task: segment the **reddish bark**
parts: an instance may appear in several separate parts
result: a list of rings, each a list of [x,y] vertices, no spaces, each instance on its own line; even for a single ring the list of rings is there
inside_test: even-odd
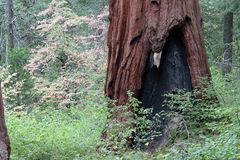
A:
[[[148,57],[151,52],[158,52],[162,50],[170,32],[175,29],[179,29],[182,33],[182,40],[186,48],[188,65],[190,70],[192,85],[195,88],[202,88],[201,77],[206,77],[210,78],[210,73],[204,43],[202,27],[202,21],[199,4],[198,0],[135,0],[110,0],[109,4],[110,16],[109,14],[110,23],[108,37],[108,45],[109,49],[108,58],[107,75],[105,87],[105,94],[112,99],[118,100],[116,104],[125,104],[128,100],[127,91],[132,91],[137,96],[138,96],[142,86],[143,77]]]
[[[10,158],[10,141],[8,135],[6,126],[5,122],[4,109],[2,97],[1,86],[1,81],[0,83],[0,160],[9,160]]]

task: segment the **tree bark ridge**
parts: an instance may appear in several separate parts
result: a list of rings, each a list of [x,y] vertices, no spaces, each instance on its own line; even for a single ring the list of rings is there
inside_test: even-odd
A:
[[[109,14],[110,23],[108,35],[108,47],[109,47],[107,75],[105,87],[105,93],[112,99],[116,99],[118,104],[125,104],[128,100],[127,91],[132,91],[138,97],[141,89],[147,60],[151,52],[158,52],[162,50],[169,35],[170,31],[177,29],[182,33],[182,40],[186,48],[187,60],[191,75],[192,85],[195,88],[202,88],[201,78],[206,77],[210,79],[210,73],[204,44],[204,40],[202,28],[202,21],[199,4],[198,0],[150,0],[110,0],[109,6],[110,16]]]

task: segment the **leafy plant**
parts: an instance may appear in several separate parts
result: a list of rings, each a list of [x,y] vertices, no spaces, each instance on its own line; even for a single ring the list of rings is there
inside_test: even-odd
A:
[[[116,153],[120,154],[132,149],[140,150],[146,147],[153,139],[161,134],[161,130],[162,124],[160,119],[163,118],[158,114],[154,115],[151,109],[142,108],[141,103],[138,99],[133,96],[133,93],[129,92],[128,91],[129,101],[126,105],[116,106],[114,101],[110,101],[109,118],[109,122],[106,127],[104,131],[104,137],[106,140],[102,145],[101,150],[109,154],[113,151]]]
[[[29,73],[25,68],[25,66],[27,63],[29,59],[29,54],[30,54],[28,50],[23,48],[17,48],[19,49],[14,49],[9,55],[9,66],[8,66],[4,81],[3,80],[5,95],[4,93],[7,104],[12,107],[10,108],[14,108],[18,107],[18,109],[23,109],[24,107],[32,105],[34,103],[36,96],[33,92],[34,83]]]

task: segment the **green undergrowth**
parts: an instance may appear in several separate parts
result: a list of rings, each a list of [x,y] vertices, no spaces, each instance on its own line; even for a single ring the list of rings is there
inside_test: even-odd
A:
[[[8,131],[10,135],[12,149],[12,153],[11,158],[14,160],[24,159],[29,160],[50,160],[89,159],[92,155],[96,154],[96,147],[100,140],[100,136],[102,129],[105,124],[106,118],[106,112],[104,106],[95,106],[90,104],[84,108],[59,109],[53,110],[43,110],[45,111],[35,110],[28,115],[23,112],[17,113],[8,111],[6,115],[7,119]]]
[[[10,136],[12,148],[12,160],[20,160],[86,160],[105,159],[113,160],[117,159],[128,160],[156,159],[175,160],[200,160],[230,159],[234,160],[240,158],[240,112],[239,107],[240,91],[238,84],[239,80],[235,76],[230,76],[225,79],[221,78],[220,73],[212,69],[214,89],[218,97],[220,105],[214,110],[214,114],[221,118],[214,121],[207,122],[196,128],[189,127],[192,121],[188,120],[186,124],[189,133],[195,133],[189,137],[177,137],[165,148],[152,154],[137,150],[128,149],[116,154],[116,152],[110,152],[107,154],[98,152],[98,146],[105,142],[101,140],[101,134],[107,123],[108,112],[106,108],[107,102],[103,97],[102,93],[88,92],[85,96],[81,106],[61,109],[52,109],[52,107],[37,108],[30,111],[7,111],[6,114],[8,130]],[[204,124],[204,131],[207,127],[208,132],[202,133]],[[203,112],[201,114],[209,115],[209,112]]]

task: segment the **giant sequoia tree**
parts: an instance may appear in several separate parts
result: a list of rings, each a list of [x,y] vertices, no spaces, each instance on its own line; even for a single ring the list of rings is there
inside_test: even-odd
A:
[[[109,4],[110,16],[109,14],[110,23],[108,35],[108,45],[109,49],[107,75],[105,87],[105,92],[108,97],[117,100],[117,105],[127,104],[128,100],[127,91],[133,92],[138,99],[142,101],[143,106],[153,107],[155,113],[165,110],[162,106],[164,98],[163,94],[167,92],[172,92],[177,89],[191,90],[196,87],[200,89],[205,86],[202,83],[202,78],[206,77],[210,79],[210,73],[204,43],[202,27],[202,21],[199,4],[198,0],[110,0]]]

